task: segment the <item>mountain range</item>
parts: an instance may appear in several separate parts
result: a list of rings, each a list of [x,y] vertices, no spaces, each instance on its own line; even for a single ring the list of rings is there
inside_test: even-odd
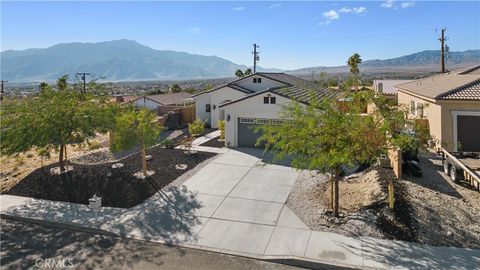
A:
[[[96,43],[64,43],[41,49],[9,50],[0,53],[1,69],[1,78],[13,82],[26,82],[53,81],[65,74],[73,76],[78,72],[89,72],[97,78],[103,78],[109,81],[173,80],[199,79],[232,77],[237,69],[245,70],[248,66],[236,64],[228,60],[215,56],[206,56],[168,50],[156,50],[131,40],[116,40]],[[364,61],[361,66],[362,72],[367,72],[405,70],[438,70],[440,55],[439,51],[431,50],[386,60],[372,60]],[[463,52],[450,52],[447,63],[448,67],[462,67],[480,63],[480,50],[470,50]],[[310,74],[314,72],[340,73],[349,71],[345,65],[337,67],[313,67],[287,71],[293,74]],[[259,66],[258,71],[281,71],[278,69],[267,69]]]

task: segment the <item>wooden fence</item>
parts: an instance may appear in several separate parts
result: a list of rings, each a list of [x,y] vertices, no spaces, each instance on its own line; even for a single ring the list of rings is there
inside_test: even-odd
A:
[[[196,118],[195,105],[191,105],[187,106],[159,106],[157,111],[160,116],[166,115],[167,113],[172,111],[180,114],[180,121],[182,124],[186,124],[194,122]]]

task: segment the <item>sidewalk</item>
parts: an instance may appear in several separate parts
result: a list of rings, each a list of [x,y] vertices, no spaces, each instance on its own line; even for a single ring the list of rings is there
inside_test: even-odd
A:
[[[113,233],[119,236],[201,249],[268,260],[281,260],[285,259],[365,269],[480,269],[480,250],[463,249],[446,247],[434,247],[421,244],[361,237],[348,237],[337,234],[310,230],[285,204],[287,197],[299,173],[289,167],[281,164],[266,164],[262,162],[262,151],[258,149],[229,149],[225,148],[226,152],[220,155],[202,168],[188,179],[181,188],[162,189],[143,203],[128,209],[102,207],[96,221],[94,212],[85,205],[34,199],[5,195],[0,195],[0,213],[4,215],[90,228]]]

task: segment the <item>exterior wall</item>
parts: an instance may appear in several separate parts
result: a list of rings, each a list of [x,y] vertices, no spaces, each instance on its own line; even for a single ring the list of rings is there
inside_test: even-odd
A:
[[[453,118],[452,112],[457,111],[464,111],[475,112],[480,113],[480,101],[439,101],[439,104],[441,104],[442,124],[443,127],[442,132],[442,140],[443,146],[447,151],[451,151],[455,150],[453,146],[457,143],[454,141],[454,129]]]
[[[230,120],[225,122],[225,141],[227,146],[234,147],[238,147],[238,140],[237,135],[238,123],[237,119],[240,117],[263,118],[277,119],[280,111],[283,105],[291,102],[291,100],[271,93],[266,93],[264,94],[255,96],[229,105],[221,108],[225,110],[225,117],[230,116]],[[269,94],[276,97],[276,104],[263,104],[263,97]]]
[[[399,91],[398,94],[398,103],[400,106],[404,106],[410,110],[410,105],[412,101],[423,104],[423,118],[428,119],[428,126],[430,131],[430,135],[434,138],[435,141],[438,141],[437,147],[440,147],[442,140],[443,142],[442,133],[442,119],[441,106],[429,100],[424,99]],[[416,116],[409,114],[410,119],[416,118]]]
[[[210,124],[212,128],[216,128],[218,124],[220,117],[220,111],[219,106],[227,101],[232,101],[245,96],[248,95],[239,91],[226,86],[212,92],[206,93],[202,95],[195,97],[196,111],[196,118],[205,121]],[[211,112],[206,112],[206,105],[210,103]],[[213,108],[215,104],[215,109]]]
[[[246,78],[243,80],[238,81],[236,84],[247,89],[251,90],[256,92],[268,89],[269,88],[282,86],[286,85],[279,82],[266,78],[262,76],[253,76]],[[261,78],[261,83],[253,83],[253,78]]]
[[[136,107],[141,107],[146,108],[150,110],[156,110],[157,108],[158,107],[162,105],[162,104],[156,102],[150,99],[143,97],[141,97],[133,102],[133,105]]]
[[[399,105],[404,105],[408,108],[410,108],[410,102],[413,101],[425,104],[424,109],[424,118],[428,119],[430,134],[437,142],[437,148],[443,147],[448,151],[454,151],[454,139],[453,132],[454,128],[452,112],[457,111],[469,111],[480,112],[480,101],[452,101],[444,100],[434,101],[428,100],[399,91],[398,94],[398,101]],[[410,117],[415,118],[411,114]]]
[[[205,121],[210,124],[211,122],[210,120],[211,112],[206,112],[206,104],[210,104],[211,102],[211,95],[214,93],[206,93],[201,95],[194,98],[195,100],[195,111],[196,119],[201,119],[199,120]]]

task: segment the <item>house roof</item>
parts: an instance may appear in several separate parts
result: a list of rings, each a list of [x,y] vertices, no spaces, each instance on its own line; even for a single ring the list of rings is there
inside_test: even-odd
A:
[[[224,87],[229,87],[235,90],[237,90],[247,94],[257,93],[256,92],[248,89],[239,85],[238,82],[253,76],[261,76],[283,84],[286,86],[289,85],[293,85],[305,82],[306,80],[284,73],[257,72],[257,73],[253,74],[243,77],[237,79],[233,81],[215,88],[204,91],[194,95],[191,97],[195,97],[200,95],[218,90]]]
[[[388,95],[397,95],[397,89],[395,86],[400,84],[407,83],[413,81],[413,80],[394,79],[388,80],[389,79],[385,80],[374,80],[373,85],[374,90],[382,93]],[[382,86],[382,90],[379,86],[381,82]]]
[[[171,93],[152,95],[146,96],[142,96],[135,99],[128,101],[131,102],[137,100],[141,98],[146,98],[151,100],[162,105],[172,105],[180,103],[184,100],[192,97],[192,95],[188,93],[182,92],[178,93]]]
[[[241,101],[263,94],[267,93],[271,93],[293,100],[297,101],[304,104],[308,104],[312,98],[321,99],[326,98],[330,98],[334,97],[338,95],[338,91],[332,89],[321,87],[316,84],[312,82],[305,81],[303,85],[296,85],[281,87],[270,88],[235,100],[221,105],[218,107],[223,107]]]
[[[474,67],[436,75],[417,80],[407,83],[400,84],[396,86],[400,91],[405,91],[425,97],[433,99],[439,99],[480,100],[480,88],[477,86],[480,81],[480,65]]]

